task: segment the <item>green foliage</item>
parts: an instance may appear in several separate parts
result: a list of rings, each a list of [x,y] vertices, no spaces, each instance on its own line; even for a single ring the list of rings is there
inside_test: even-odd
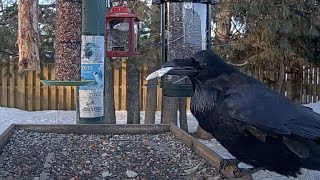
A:
[[[138,50],[140,54],[139,59],[140,65],[145,64],[149,66],[157,66],[157,60],[160,60],[160,10],[159,6],[152,5],[151,7],[147,6],[147,1],[145,0],[143,1],[130,1],[129,6],[132,10],[139,18],[141,22],[140,21],[139,34],[139,43]]]
[[[55,4],[50,4],[46,5],[40,5],[39,8],[39,21],[40,41],[39,49],[40,53],[40,58],[43,63],[50,63],[54,62],[54,52],[55,54],[54,47],[55,23],[56,19],[56,15]]]
[[[17,38],[17,34],[18,20],[17,22],[18,7],[15,3],[10,6],[3,9],[0,15],[0,61],[4,59],[9,60],[17,60],[18,53],[18,49],[16,45]]]
[[[229,2],[227,9],[232,13],[234,27],[232,30],[231,41],[223,50],[223,54],[228,54],[228,58],[238,62],[249,61],[253,63],[264,61],[269,61],[282,62],[289,65],[298,60],[303,59],[315,63],[320,63],[320,8],[318,0],[310,0],[306,1],[302,0],[238,0]]]
[[[0,66],[5,63],[4,61],[9,61],[18,62],[18,47],[16,43],[17,42],[18,18],[17,20],[18,14],[18,6],[17,1],[6,1],[4,9],[0,13]],[[39,47],[40,53],[40,58],[42,63],[52,63],[54,60],[54,41],[55,19],[55,4],[47,4],[52,3],[51,0],[47,0],[45,5],[43,4],[39,5],[39,21],[40,43]]]

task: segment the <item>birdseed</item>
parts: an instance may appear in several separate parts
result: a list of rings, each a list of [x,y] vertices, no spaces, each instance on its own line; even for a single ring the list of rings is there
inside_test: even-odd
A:
[[[30,132],[22,130],[17,130],[3,149],[0,159],[0,179],[37,179],[41,180],[45,179],[71,179],[75,180],[86,179],[186,179],[216,179],[219,175],[214,168],[185,145],[174,137],[171,133],[167,133],[154,135],[147,134],[137,135],[83,135],[67,134],[45,133]]]
[[[113,29],[109,29],[107,35],[107,51],[128,51],[129,49],[129,33],[127,32],[123,32]]]
[[[55,71],[56,75],[55,76],[56,80],[64,80],[68,81],[75,80],[80,80],[81,46],[81,37],[82,9],[82,5],[81,0],[57,0],[57,7],[56,38],[56,43],[55,48],[56,52],[55,57]]]
[[[167,55],[167,60],[178,59],[186,58],[191,56],[198,51],[206,49],[207,43],[207,18],[207,9],[206,4],[187,2],[182,3],[171,3],[165,4],[168,6],[166,16],[167,16],[166,21],[167,20],[166,32],[165,36],[167,41],[166,47]],[[182,81],[177,81],[182,77],[176,76],[167,76],[166,81],[173,83],[181,84],[190,83],[190,79],[186,79]]]

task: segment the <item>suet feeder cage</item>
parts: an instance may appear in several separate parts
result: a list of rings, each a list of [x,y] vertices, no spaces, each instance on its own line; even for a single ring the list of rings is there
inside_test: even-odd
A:
[[[175,59],[181,59],[188,58],[198,51],[211,48],[211,5],[217,4],[217,0],[154,0],[152,4],[158,4],[161,8],[161,41],[162,47],[161,49],[162,63]],[[161,87],[163,90],[163,95],[170,97],[191,97],[193,91],[191,81],[187,78],[180,75],[182,74],[177,74],[173,71],[162,77],[161,82]]]
[[[118,1],[117,6],[112,7],[106,17],[106,39],[107,43],[106,48],[106,57],[133,57],[138,55],[138,36],[139,20],[137,16],[133,13],[130,10],[126,5],[121,2],[123,1]]]

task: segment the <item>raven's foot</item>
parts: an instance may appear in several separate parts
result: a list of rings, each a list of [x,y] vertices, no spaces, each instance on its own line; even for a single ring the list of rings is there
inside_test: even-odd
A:
[[[236,179],[237,178],[243,177],[245,176],[249,176],[257,172],[258,171],[263,170],[263,168],[239,168],[235,169],[233,173]]]
[[[235,172],[238,168],[238,164],[241,162],[239,160],[235,159],[224,159],[220,161],[220,171],[219,169],[220,174],[222,174],[228,178],[234,178],[234,170]]]
[[[235,159],[224,159],[220,161],[220,169],[224,169],[229,166],[233,166],[238,167],[238,165],[240,162],[239,160]]]

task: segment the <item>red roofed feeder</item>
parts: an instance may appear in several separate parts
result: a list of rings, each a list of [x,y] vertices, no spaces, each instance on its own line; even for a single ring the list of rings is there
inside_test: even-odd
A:
[[[119,5],[112,7],[106,17],[106,42],[107,40],[106,49],[107,53],[106,54],[107,57],[133,57],[138,55],[137,45],[138,43],[138,24],[140,20],[138,18],[135,14],[131,13],[130,9],[119,0]]]

